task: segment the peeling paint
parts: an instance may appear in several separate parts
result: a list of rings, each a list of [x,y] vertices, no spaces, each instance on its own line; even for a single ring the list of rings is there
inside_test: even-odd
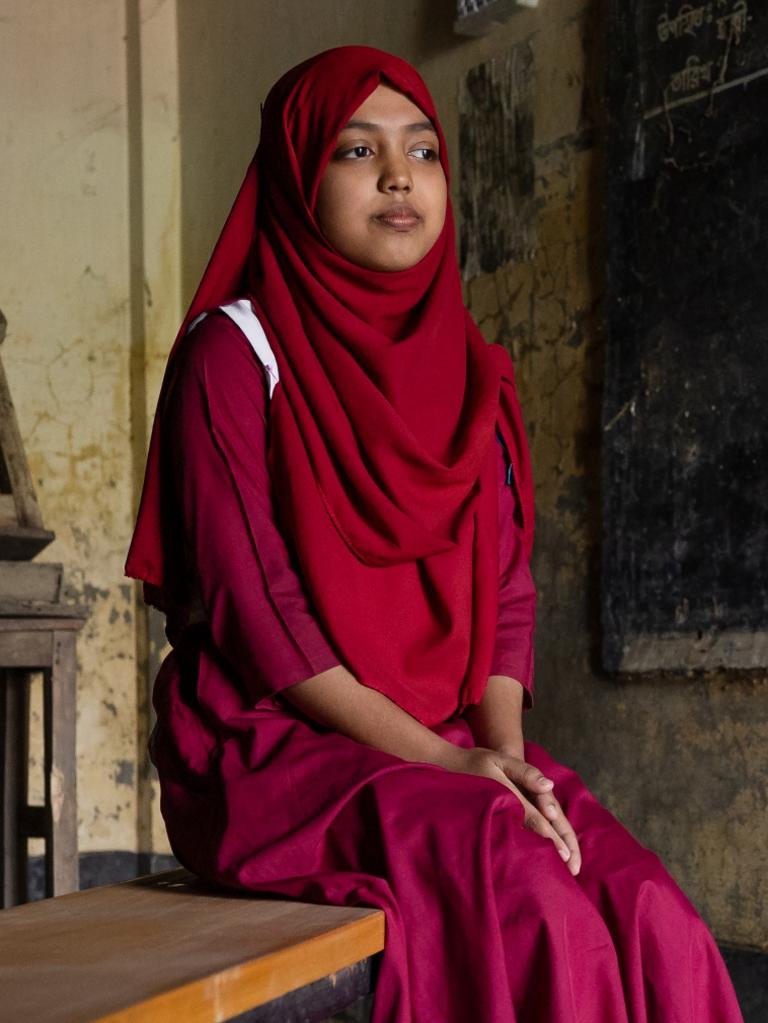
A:
[[[82,588],[81,593],[83,601],[89,603],[94,601],[100,598],[105,600],[110,594],[110,590],[105,588],[100,588],[94,585],[89,582],[85,582]]]
[[[133,342],[126,313],[130,267],[127,240],[128,181],[124,9],[118,4],[99,4],[82,19],[52,0],[41,0],[27,10],[22,4],[0,40],[3,107],[0,119],[6,173],[11,181],[21,182],[4,216],[0,255],[4,271],[3,309],[12,327],[3,346],[3,358],[45,526],[55,532],[55,540],[38,559],[63,565],[62,601],[87,604],[92,614],[77,640],[77,762],[78,836],[81,851],[136,848],[135,785],[114,783],[115,762],[133,762],[135,771],[137,719],[134,624],[123,615],[133,611],[133,587],[120,591],[133,499],[133,467],[129,430],[130,349]],[[30,778],[30,798],[41,801],[42,731],[38,715],[33,714],[30,756],[35,769]],[[61,778],[53,777],[57,814],[62,806]],[[32,707],[41,707],[41,686],[32,685]],[[35,54],[46,52],[45,74],[41,76]],[[45,283],[30,299],[31,278]],[[37,839],[31,843],[33,855],[41,851]]]
[[[116,784],[123,785],[132,786],[134,779],[134,762],[127,760],[119,760],[115,776]]]

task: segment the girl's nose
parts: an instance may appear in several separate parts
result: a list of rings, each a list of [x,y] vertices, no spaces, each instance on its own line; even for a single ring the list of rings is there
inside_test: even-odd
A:
[[[379,189],[386,192],[397,191],[409,192],[412,187],[412,181],[406,157],[393,157],[386,162],[382,170],[379,182]]]

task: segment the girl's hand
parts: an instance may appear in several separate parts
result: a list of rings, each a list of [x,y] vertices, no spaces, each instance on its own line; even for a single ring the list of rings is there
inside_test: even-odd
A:
[[[538,768],[525,762],[522,758],[503,751],[477,747],[468,748],[456,747],[457,759],[448,766],[450,770],[492,778],[511,790],[521,802],[525,810],[525,826],[536,833],[552,840],[572,875],[578,874],[582,860],[577,838],[558,801],[552,793],[554,783],[542,775]]]

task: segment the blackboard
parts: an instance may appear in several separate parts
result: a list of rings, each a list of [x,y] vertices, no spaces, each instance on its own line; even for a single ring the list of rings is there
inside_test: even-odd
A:
[[[606,94],[608,111],[606,217],[607,269],[607,331],[603,418],[603,480],[602,618],[604,666],[610,670],[752,668],[768,665],[768,166],[768,5],[736,0],[683,4],[646,0],[609,0]]]

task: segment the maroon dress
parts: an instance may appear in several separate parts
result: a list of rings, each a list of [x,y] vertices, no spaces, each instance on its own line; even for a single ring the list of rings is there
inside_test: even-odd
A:
[[[523,827],[523,808],[512,792],[494,780],[400,759],[321,726],[280,695],[282,689],[340,663],[303,592],[289,544],[274,521],[266,462],[268,395],[265,374],[243,334],[223,313],[213,313],[189,334],[168,406],[171,494],[188,572],[187,590],[166,616],[172,650],[161,666],[153,689],[157,719],[150,750],[160,776],[162,813],[178,861],[211,883],[330,904],[380,907],[386,913],[386,941],[377,980],[372,1023],[627,1023],[735,1023],[742,1020],[727,972],[709,930],[654,853],[642,847],[592,795],[576,773],[552,759],[539,744],[525,742],[525,757],[555,782],[555,791],[579,839],[584,858],[580,874],[573,878],[551,842]],[[492,673],[515,677],[525,685],[525,707],[532,706],[532,640],[535,595],[515,514],[515,496],[501,442],[499,446],[499,617]],[[435,733],[465,748],[475,744],[463,716],[433,726]]]

